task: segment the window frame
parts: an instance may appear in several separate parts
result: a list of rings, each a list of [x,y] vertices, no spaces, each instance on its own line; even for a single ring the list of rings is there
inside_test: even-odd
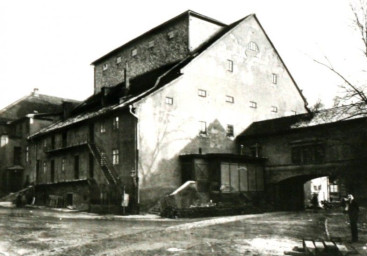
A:
[[[233,60],[229,59],[227,59],[227,71],[232,73],[234,68],[234,64]]]
[[[119,149],[113,149],[112,152],[112,164],[115,166],[120,164],[120,156]]]
[[[205,97],[203,98],[207,97],[207,91],[203,89],[198,89],[198,96],[201,97]]]
[[[231,124],[227,124],[226,131],[226,136],[229,137],[234,137],[234,126]]]
[[[271,106],[271,112],[276,113],[278,113],[278,107],[276,106]]]
[[[199,121],[199,134],[202,135],[207,135],[207,125],[206,121]]]
[[[167,97],[169,96],[165,97],[165,104],[169,105],[173,105],[173,97]]]
[[[229,103],[234,104],[234,97],[229,95],[226,95],[226,102]]]
[[[117,116],[116,115],[113,119],[113,124],[112,122],[113,130],[119,130],[119,117]]]
[[[253,101],[250,101],[250,108],[257,109],[257,102]]]
[[[277,85],[278,83],[278,75],[276,73],[272,73],[272,84]]]

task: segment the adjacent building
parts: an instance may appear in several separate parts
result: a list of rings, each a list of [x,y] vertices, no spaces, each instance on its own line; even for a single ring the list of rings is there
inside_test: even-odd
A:
[[[351,105],[319,111],[311,114],[303,114],[255,122],[248,127],[237,139],[239,149],[246,155],[255,155],[266,159],[265,166],[265,179],[268,201],[274,203],[277,208],[284,209],[302,209],[304,205],[304,199],[309,197],[312,192],[319,194],[319,199],[330,199],[337,202],[348,193],[353,193],[362,204],[366,204],[366,180],[365,169],[366,165],[367,133],[365,128],[367,120],[364,114],[363,106]],[[305,196],[304,184],[311,179],[328,176],[327,182],[312,184],[312,188],[306,190],[306,197]]]
[[[250,196],[265,192],[264,159],[254,156],[243,157],[234,139],[254,122],[307,112],[307,102],[254,13],[229,25],[191,11],[186,11],[125,44],[93,62],[95,70],[94,94],[71,111],[67,112],[63,119],[29,136],[30,156],[34,160],[29,165],[29,182],[36,184],[36,202],[87,209],[128,205],[128,210],[133,212],[153,206],[162,196],[172,192],[188,180],[196,180],[200,190],[206,198],[219,198],[223,195],[246,193]]]
[[[36,132],[41,129],[50,125],[62,115],[63,109],[63,104],[75,104],[78,102],[57,97],[40,94],[36,88],[31,94],[24,97],[4,108],[0,110],[0,176],[1,180],[0,185],[0,195],[17,191],[31,183],[30,176],[27,166],[31,164],[32,160],[30,156],[30,149],[26,138],[31,134]]]

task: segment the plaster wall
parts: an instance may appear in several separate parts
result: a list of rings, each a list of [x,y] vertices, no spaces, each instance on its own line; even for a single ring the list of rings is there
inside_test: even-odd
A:
[[[136,105],[139,118],[139,142],[140,146],[139,165],[141,196],[141,203],[152,201],[172,191],[180,185],[181,179],[178,155],[188,153],[222,153],[236,153],[234,137],[241,132],[254,121],[284,116],[291,111],[305,112],[304,103],[293,82],[263,32],[254,18],[249,18],[225,35],[180,71],[184,74],[168,85],[142,100]],[[246,53],[249,41],[255,41],[260,49],[256,57]],[[205,122],[207,126],[207,134],[199,134],[200,122]],[[226,129],[229,124],[234,126],[234,136],[226,136]],[[227,59],[233,60],[234,66],[233,72],[227,69]],[[272,85],[272,73],[278,73],[278,85]],[[206,97],[199,97],[198,89],[206,91]],[[251,108],[250,101],[257,101],[257,108]],[[166,103],[166,97],[174,99],[171,105]],[[275,114],[271,110],[271,106],[277,106],[278,110]],[[228,102],[227,96],[233,97],[234,102]]]

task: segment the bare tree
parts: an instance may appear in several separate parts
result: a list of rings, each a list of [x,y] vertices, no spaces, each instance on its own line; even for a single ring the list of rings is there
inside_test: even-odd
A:
[[[362,115],[367,114],[367,78],[360,82],[355,82],[351,77],[339,70],[334,67],[326,56],[324,56],[324,61],[314,60],[317,63],[327,68],[338,77],[340,78],[342,83],[339,87],[343,90],[340,95],[334,98],[334,107],[338,107],[343,105],[343,108],[340,108],[345,114],[353,116],[354,115]],[[352,26],[356,31],[360,38],[362,45],[362,52],[364,61],[367,65],[367,0],[350,0],[350,7],[353,14]],[[367,71],[362,68],[361,66],[361,70],[363,73],[367,73]]]

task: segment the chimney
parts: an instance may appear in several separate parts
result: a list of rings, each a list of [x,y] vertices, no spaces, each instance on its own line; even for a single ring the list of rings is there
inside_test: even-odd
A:
[[[37,97],[38,95],[39,97],[39,92],[38,94],[39,89],[38,88],[34,88],[32,94],[32,95]]]
[[[128,74],[129,70],[128,72],[128,64],[126,61],[124,71],[124,75],[125,89],[124,87],[125,91],[125,95],[126,94],[129,92],[130,88],[130,82]]]
[[[68,119],[66,118],[70,117],[72,109],[74,108],[74,106],[72,102],[64,101],[62,102],[63,114],[63,120]]]

